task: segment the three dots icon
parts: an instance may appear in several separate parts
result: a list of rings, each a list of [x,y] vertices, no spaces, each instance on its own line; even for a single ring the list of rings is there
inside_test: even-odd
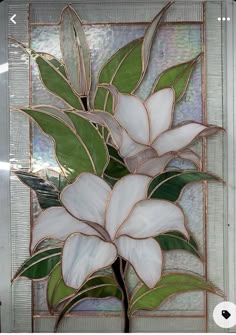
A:
[[[230,17],[218,17],[218,21],[230,21]]]

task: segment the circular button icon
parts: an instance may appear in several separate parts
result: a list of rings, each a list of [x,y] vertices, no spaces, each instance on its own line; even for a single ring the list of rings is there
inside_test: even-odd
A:
[[[236,324],[236,305],[233,303],[228,301],[224,301],[216,305],[213,312],[213,318],[215,322],[219,327],[224,328],[230,328],[235,326]]]

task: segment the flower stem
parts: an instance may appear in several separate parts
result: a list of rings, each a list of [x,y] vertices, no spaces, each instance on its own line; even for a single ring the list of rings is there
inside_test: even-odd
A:
[[[81,96],[81,101],[84,107],[85,111],[88,111],[88,97],[84,97],[86,96],[82,97]]]
[[[114,263],[113,262],[112,268],[117,281],[123,294],[123,298],[124,316],[124,331],[125,333],[129,333],[129,319],[128,312],[129,302],[127,289],[125,283],[124,275],[123,271],[124,267],[124,261],[122,260],[118,257]]]

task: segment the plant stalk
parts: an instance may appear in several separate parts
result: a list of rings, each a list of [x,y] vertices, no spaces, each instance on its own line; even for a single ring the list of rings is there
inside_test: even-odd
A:
[[[84,107],[85,111],[88,111],[88,97],[84,96],[85,97],[81,97],[81,101]]]
[[[124,261],[123,261],[118,257],[114,263],[113,262],[112,268],[116,279],[119,285],[123,295],[123,299],[124,317],[124,332],[129,334],[130,322],[128,314],[129,301],[127,289],[125,284],[124,273],[123,271],[124,267]]]

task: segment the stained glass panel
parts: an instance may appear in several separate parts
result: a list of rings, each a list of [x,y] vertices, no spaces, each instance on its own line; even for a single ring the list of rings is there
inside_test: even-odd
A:
[[[65,7],[49,5],[48,10],[54,12],[50,19],[42,7],[35,4],[29,7],[28,43],[17,36],[12,36],[12,46],[27,64],[29,56],[29,101],[14,109],[13,115],[21,112],[28,117],[22,122],[30,122],[28,167],[17,165],[15,175],[30,188],[31,224],[30,254],[25,264],[20,263],[14,270],[16,285],[20,276],[32,280],[32,314],[35,330],[42,331],[42,318],[53,319],[56,330],[73,330],[75,318],[119,318],[121,325],[118,330],[135,331],[140,320],[152,317],[154,321],[163,318],[181,318],[187,322],[189,317],[201,320],[205,324],[196,330],[206,330],[208,326],[208,296],[214,294],[223,299],[222,282],[215,284],[207,270],[208,260],[208,206],[213,206],[209,196],[216,185],[222,183],[222,169],[214,170],[214,164],[208,164],[211,154],[207,149],[219,140],[222,148],[222,116],[208,117],[208,100],[207,81],[206,4],[196,3],[190,8],[187,4],[158,4],[154,13],[153,3],[145,9],[144,20],[140,19],[143,5],[136,3],[137,16],[128,5],[131,15],[123,20],[115,18],[109,4],[104,4],[108,14],[103,16],[97,7],[97,18],[91,17],[91,11],[78,5]],[[117,18],[123,9],[117,4]],[[103,332],[109,325],[104,325]]]

